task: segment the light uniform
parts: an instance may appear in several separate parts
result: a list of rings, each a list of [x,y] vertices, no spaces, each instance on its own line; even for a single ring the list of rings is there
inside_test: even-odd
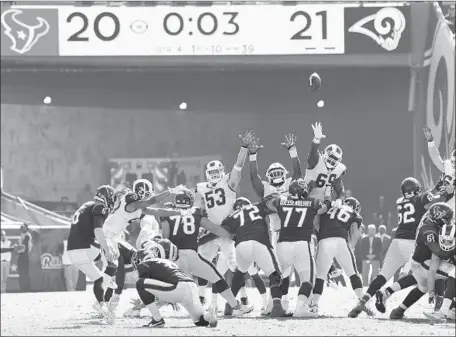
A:
[[[136,241],[136,248],[139,249],[143,248],[144,243],[153,241],[154,237],[160,234],[160,227],[155,217],[155,216],[150,215],[146,215],[141,219],[140,224],[141,230]]]
[[[346,170],[346,166],[339,162],[333,170],[329,170],[326,165],[321,155],[320,154],[318,162],[313,169],[306,169],[306,173],[304,179],[307,184],[311,181],[316,181],[316,187],[310,192],[308,196],[315,199],[324,200],[325,196],[330,196],[333,182],[344,174]]]
[[[121,235],[127,227],[132,221],[140,219],[142,215],[142,210],[138,209],[132,212],[127,212],[126,209],[127,204],[138,200],[138,195],[132,192],[130,192],[120,198],[120,200],[112,213],[108,217],[105,222],[103,228],[108,245],[118,254],[119,254],[118,242],[122,239]]]
[[[221,225],[223,221],[232,211],[234,203],[236,199],[236,191],[232,190],[228,183],[230,175],[228,174],[222,178],[222,180],[213,185],[206,182],[197,184],[196,192],[200,194],[204,202],[204,208],[210,221],[217,225]],[[225,256],[229,267],[234,270],[236,263],[234,244],[231,240],[219,238],[199,247],[199,253],[205,260],[212,261],[220,248],[222,252]],[[227,270],[227,265],[222,265],[217,263],[218,270],[223,275]]]

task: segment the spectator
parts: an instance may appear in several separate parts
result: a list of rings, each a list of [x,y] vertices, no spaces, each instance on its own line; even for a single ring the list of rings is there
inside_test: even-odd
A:
[[[65,287],[66,291],[75,291],[76,289],[79,277],[79,270],[77,266],[71,263],[67,253],[67,240],[64,240],[61,245],[59,250],[59,254],[61,258],[63,269],[63,274],[65,282]]]
[[[17,263],[19,278],[19,284],[21,292],[30,292],[30,277],[29,264],[30,266],[29,254],[32,249],[32,236],[26,223],[21,226],[21,236],[19,240],[19,243],[24,246],[22,250],[18,251],[19,254]]]
[[[70,216],[74,213],[75,209],[66,196],[61,197],[61,201],[57,206],[54,211],[58,213],[66,216]]]
[[[1,232],[1,293],[2,293],[6,292],[7,282],[10,270],[11,254],[13,253],[11,253],[13,249],[11,243],[6,237],[6,233],[3,229]]]
[[[361,224],[360,228],[359,229],[361,236],[357,243],[356,244],[354,251],[356,260],[357,268],[358,271],[362,271],[362,264],[363,258],[361,248],[361,242],[364,237],[366,237],[364,224]]]
[[[362,261],[362,268],[363,284],[366,285],[370,284],[370,280],[373,280],[378,274],[380,270],[380,262],[382,250],[382,246],[380,238],[375,236],[376,232],[376,227],[373,223],[368,226],[368,235],[361,240],[360,246]],[[371,266],[372,268],[371,278],[369,281],[369,273],[371,270]]]
[[[385,225],[388,229],[391,223],[391,218],[392,214],[388,211],[386,206],[385,205],[385,200],[384,196],[379,196],[379,204],[378,204],[376,212],[374,212],[373,216],[373,220],[377,228],[381,225]]]
[[[94,194],[92,193],[90,184],[86,184],[82,190],[77,194],[77,206],[79,207],[86,202],[92,200]]]
[[[382,243],[382,249],[381,260],[381,264],[383,264],[383,261],[385,257],[387,251],[391,243],[391,236],[386,233],[386,226],[384,225],[380,225],[379,229],[379,233],[376,236],[380,238]]]

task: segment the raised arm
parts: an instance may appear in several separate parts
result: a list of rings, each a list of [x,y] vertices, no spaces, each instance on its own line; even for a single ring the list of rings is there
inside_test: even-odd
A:
[[[428,149],[431,159],[435,166],[442,172],[444,172],[444,161],[441,157],[439,152],[434,142],[434,139],[431,131],[429,127],[425,126],[423,129],[424,134],[427,141]]]
[[[143,209],[143,213],[147,215],[152,215],[158,217],[166,217],[178,215],[181,215],[182,213],[181,211],[165,209],[161,208],[155,208],[147,207]]]
[[[161,220],[162,230],[162,237],[165,239],[169,239],[170,235],[170,225],[168,221],[166,220],[162,221]]]
[[[302,171],[297,151],[296,146],[296,135],[292,133],[289,133],[291,134],[285,136],[286,140],[282,145],[283,146],[289,151],[289,155],[290,155],[292,163],[292,179],[295,180],[302,178]]]
[[[126,195],[126,204],[125,208],[127,212],[133,212],[138,209],[142,209],[148,206],[155,204],[160,203],[172,196],[181,190],[183,186],[179,186],[175,188],[169,188],[168,190],[154,196],[152,196],[146,199],[140,200],[136,193],[131,192]]]
[[[318,163],[319,159],[319,155],[318,151],[321,139],[325,138],[326,137],[322,132],[322,126],[320,122],[317,122],[316,124],[312,126],[314,133],[314,137],[312,141],[311,148],[307,158],[307,169],[312,170]]]
[[[242,169],[244,165],[248,150],[248,146],[254,136],[253,132],[250,130],[245,130],[244,134],[238,136],[241,140],[241,148],[236,162],[230,174],[228,182],[230,188],[235,192],[241,180],[241,175]]]
[[[263,147],[262,145],[259,145],[259,138],[254,138],[250,144],[248,148],[249,152],[250,170],[250,177],[254,191],[261,200],[264,195],[264,186],[261,178],[258,173],[258,169],[257,154],[259,149]]]
[[[345,192],[344,185],[342,180],[342,176],[335,180],[333,185],[335,194],[336,194],[336,198],[342,200],[345,198]],[[345,174],[345,170],[344,173],[342,174]]]
[[[201,226],[208,230],[210,232],[220,237],[229,239],[233,240],[233,235],[226,230],[221,226],[216,225],[211,221],[207,218],[202,217],[204,218],[201,218]]]

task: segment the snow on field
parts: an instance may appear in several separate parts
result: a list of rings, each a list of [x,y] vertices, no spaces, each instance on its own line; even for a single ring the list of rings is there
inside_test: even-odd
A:
[[[218,328],[196,328],[183,310],[175,314],[169,306],[161,309],[166,322],[166,327],[156,330],[140,327],[149,321],[147,309],[142,311],[143,318],[126,319],[121,316],[128,309],[130,298],[137,297],[135,289],[126,289],[122,295],[115,325],[108,325],[95,318],[91,307],[94,300],[91,288],[84,292],[69,292],[14,294],[1,294],[1,335],[17,335],[104,336],[108,335],[127,336],[143,335],[154,336],[283,336],[327,335],[354,336],[358,335],[397,336],[455,336],[455,323],[431,323],[424,318],[422,311],[429,310],[426,296],[406,313],[407,319],[400,321],[392,321],[388,319],[389,311],[397,305],[406,295],[408,290],[395,295],[388,303],[388,312],[383,315],[376,312],[376,318],[368,318],[363,312],[358,319],[347,319],[348,312],[356,302],[353,291],[349,288],[326,288],[321,301],[320,318],[304,319],[283,318],[279,319],[264,318],[260,317],[261,298],[255,289],[248,288],[250,300],[255,306],[254,312],[241,318],[231,319],[220,317]],[[298,288],[290,289],[290,303],[293,307]],[[224,302],[220,299],[218,307],[223,308]],[[375,310],[374,303],[370,305]]]

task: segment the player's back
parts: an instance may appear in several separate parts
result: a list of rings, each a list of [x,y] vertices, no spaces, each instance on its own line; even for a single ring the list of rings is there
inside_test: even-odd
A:
[[[225,175],[222,180],[213,185],[206,182],[197,184],[196,191],[200,194],[204,201],[207,214],[209,220],[218,225],[231,213],[233,204],[236,199],[236,191],[233,191],[229,185],[229,175]]]
[[[320,217],[320,229],[318,235],[318,239],[321,240],[326,238],[339,237],[347,240],[350,230],[352,223],[355,222],[360,226],[362,222],[362,217],[350,207],[344,204],[339,208],[334,208],[329,209],[327,213],[322,214]]]
[[[176,264],[168,260],[164,259],[155,258],[150,260],[144,261],[138,265],[138,273],[140,278],[148,278],[171,284],[176,284],[179,282],[192,282],[194,281],[192,276],[187,274],[180,270]]]
[[[115,207],[113,211],[106,220],[104,227],[105,231],[115,234],[121,234],[132,221],[140,219],[142,215],[142,210],[138,209],[132,212],[128,212],[125,207],[130,203],[137,201],[139,198],[137,194],[133,192],[128,192],[120,198],[118,203]]]
[[[68,250],[88,248],[95,241],[94,229],[94,217],[99,216],[106,218],[110,212],[101,204],[93,201],[89,201],[80,206],[78,210],[73,214],[68,241]]]
[[[225,219],[222,224],[222,225],[226,230],[235,235],[235,245],[237,245],[241,242],[253,240],[262,243],[266,245],[270,245],[270,242],[268,226],[265,219],[268,213],[267,212],[264,203],[257,203],[248,205],[236,211]]]
[[[320,200],[324,199],[325,195],[329,195],[333,184],[336,179],[343,175],[346,169],[345,165],[339,162],[336,167],[332,170],[328,169],[323,159],[320,155],[317,163],[315,167],[311,169],[306,169],[306,174],[304,179],[307,184],[311,181],[315,181],[316,185],[309,193],[309,197],[315,198]]]
[[[426,212],[426,205],[433,200],[432,194],[428,192],[425,192],[410,198],[401,197],[396,201],[397,206],[398,218],[398,225],[396,233],[394,237],[396,239],[403,239],[414,240],[416,235],[417,229],[423,217]]]
[[[294,199],[290,197],[283,197],[280,198],[276,207],[281,223],[281,227],[278,242],[287,241],[287,242],[302,241],[308,241],[310,242],[313,231],[313,221],[317,211],[316,199],[309,197],[305,199]]]
[[[176,215],[162,218],[163,221],[167,221],[169,225],[170,233],[169,240],[179,248],[180,250],[185,249],[190,249],[196,251],[198,250],[198,238],[201,222],[203,216],[202,212],[200,208],[196,207],[192,209],[191,213],[182,212],[182,215]]]

